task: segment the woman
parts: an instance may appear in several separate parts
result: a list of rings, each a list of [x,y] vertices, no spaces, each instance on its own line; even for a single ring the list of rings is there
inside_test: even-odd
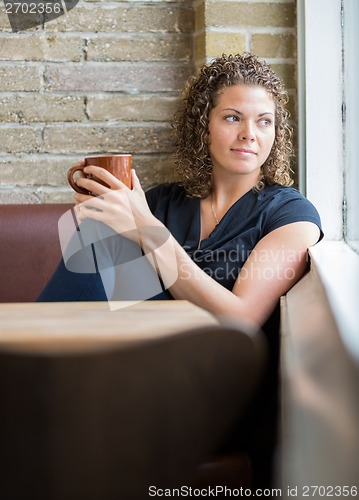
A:
[[[120,235],[131,235],[137,227],[137,238],[145,252],[156,256],[154,267],[167,287],[167,298],[186,299],[216,314],[236,317],[252,324],[263,326],[274,310],[279,298],[305,273],[307,249],[321,238],[320,220],[316,210],[298,191],[290,187],[291,132],[285,107],[287,95],[282,83],[269,66],[250,54],[231,56],[223,56],[202,67],[197,76],[191,78],[185,86],[181,108],[176,115],[174,125],[179,182],[155,187],[145,194],[134,170],[132,177],[133,190],[129,189],[105,170],[95,166],[87,166],[84,170],[108,184],[108,188],[89,178],[79,178],[78,184],[98,196],[76,195],[76,214],[79,220],[94,220],[104,224]],[[39,300],[60,300],[55,290],[60,282],[64,300],[77,300],[71,296],[70,288],[87,289],[78,300],[102,299],[103,295],[88,283],[95,277],[81,275],[84,287],[66,286],[66,280],[77,279],[62,266]],[[168,232],[167,244],[163,245],[163,230]],[[174,280],[166,277],[173,276],[174,265],[179,276]]]
[[[271,463],[276,440],[278,343],[279,339],[279,297],[298,281],[307,268],[307,249],[322,237],[318,213],[311,203],[290,185],[291,132],[285,107],[287,95],[282,83],[267,64],[248,54],[231,56],[223,56],[204,66],[185,86],[181,107],[175,117],[174,125],[179,182],[156,187],[144,194],[137,176],[133,170],[131,191],[107,172],[95,166],[89,166],[84,170],[108,184],[108,188],[88,178],[79,179],[77,184],[100,196],[76,195],[76,213],[82,227],[90,221],[99,221],[100,227],[111,228],[115,236],[89,239],[103,246],[100,255],[113,260],[121,247],[127,247],[129,254],[133,255],[133,245],[140,244],[142,254],[154,256],[148,265],[159,274],[166,290],[153,298],[186,299],[215,314],[233,317],[262,327],[269,342],[270,362],[260,391],[239,430],[238,442],[232,438],[229,447],[246,447],[254,460],[257,486],[268,487]],[[99,274],[71,273],[62,262],[39,300],[105,300],[110,296],[104,290]],[[127,289],[134,280],[131,272],[129,281],[120,278],[120,288]]]

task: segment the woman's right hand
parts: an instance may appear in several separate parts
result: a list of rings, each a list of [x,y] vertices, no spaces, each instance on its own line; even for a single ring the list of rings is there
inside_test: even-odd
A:
[[[76,215],[80,221],[89,218],[104,223],[120,234],[135,230],[141,233],[142,228],[157,226],[163,226],[153,215],[148,205],[146,197],[139,180],[134,170],[131,171],[133,189],[129,189],[126,185],[104,169],[91,165],[85,167],[85,174],[90,174],[105,183],[109,188],[93,179],[84,178],[79,180],[79,185],[84,188],[95,194],[95,196],[87,195],[76,193],[75,198],[77,205]]]

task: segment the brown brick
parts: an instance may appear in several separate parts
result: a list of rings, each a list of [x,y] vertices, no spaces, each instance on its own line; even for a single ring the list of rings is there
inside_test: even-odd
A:
[[[46,86],[47,90],[56,91],[88,91],[92,92],[123,91],[132,93],[139,92],[168,91],[177,91],[182,88],[184,80],[188,77],[190,69],[187,65],[185,66],[170,64],[151,63],[147,64],[113,63],[87,63],[85,64],[76,64],[67,66],[63,65],[50,65],[46,68],[45,77]]]
[[[4,188],[0,188],[0,204],[36,204],[41,203],[41,199],[36,192],[30,190],[20,189],[14,189],[11,187],[6,187]]]
[[[246,47],[246,35],[239,33],[234,33],[208,32],[206,35],[206,56],[211,58],[221,56],[223,53],[228,54],[235,54],[244,52]]]
[[[290,34],[252,34],[252,50],[258,57],[279,58],[295,58],[296,52],[296,39],[294,35]]]
[[[2,153],[32,153],[38,151],[41,139],[41,129],[27,126],[14,126],[0,127],[0,149]]]
[[[38,91],[41,87],[41,75],[42,71],[40,67],[20,65],[15,65],[7,64],[9,65],[0,66],[0,74],[1,90],[2,92],[11,91]]]
[[[87,112],[89,119],[93,121],[119,120],[134,121],[171,121],[177,106],[178,99],[174,97],[143,95],[135,96],[118,94],[118,95],[89,96],[87,100]]]
[[[165,155],[160,155],[134,156],[133,161],[133,165],[140,179],[142,187],[146,190],[152,187],[165,182],[173,182],[176,178],[174,161],[170,154]]]
[[[45,27],[46,31],[59,31],[66,32],[70,31],[95,33],[104,32],[179,32],[190,33],[193,31],[193,12],[191,7],[180,8],[176,5],[170,6],[159,3],[155,5],[137,5],[133,2],[129,5],[125,5],[108,4],[99,2],[95,4],[84,4],[78,5],[69,12],[67,16],[62,16],[46,24]]]
[[[207,26],[222,27],[249,27],[258,26],[295,27],[295,5],[291,3],[290,4],[274,3],[254,3],[222,2],[215,0],[212,2],[207,2],[206,9],[206,22]]]
[[[193,5],[191,0],[151,0],[151,4],[152,3],[161,3],[162,6],[167,6],[165,5],[169,4],[168,7],[171,7],[171,4],[175,3],[176,4],[183,4],[184,7]],[[135,2],[140,3],[138,4],[142,3],[142,0],[111,0],[115,3],[116,2],[123,4],[132,4]],[[88,3],[94,2],[98,2],[100,0],[85,0],[87,4]]]
[[[46,189],[37,190],[37,195],[41,201],[41,203],[74,203],[74,191],[70,188],[50,188]]]
[[[59,95],[47,95],[35,93],[31,93],[27,95],[20,95],[0,97],[0,120],[6,122],[21,122],[23,123],[36,122],[80,121],[85,118],[85,109],[84,98],[80,97],[65,96]]]
[[[197,6],[195,10],[195,32],[197,32],[204,31],[206,27],[205,14],[205,0],[201,0],[201,1]]]
[[[6,15],[5,6],[5,2],[1,2],[0,5],[0,31],[3,32],[12,33],[12,29],[9,20],[7,13]],[[36,27],[27,29],[27,32],[37,33],[37,32],[41,31],[41,27],[37,26]]]
[[[36,36],[25,34],[12,34],[1,38],[2,60],[13,61],[79,61],[82,59],[84,42],[81,36],[76,36],[62,37],[58,35],[42,35]]]
[[[33,155],[24,157],[18,156],[0,160],[0,186],[14,186],[21,187],[30,186],[53,187],[60,186],[68,188],[67,177],[67,170],[73,165],[83,158],[83,155],[70,156],[64,155]],[[171,155],[155,154],[147,155],[133,155],[133,168],[135,168],[143,187],[147,189],[162,182],[169,182],[175,180],[175,167]]]
[[[30,35],[10,34],[1,38],[1,59],[5,61],[22,61],[41,60],[43,57],[43,53],[41,39]]]
[[[292,89],[296,88],[296,72],[295,65],[293,64],[271,64],[272,69],[274,70],[279,77],[283,80],[285,85],[287,89]]]
[[[171,129],[168,123],[155,126],[136,126],[123,124],[119,125],[102,126],[91,124],[78,124],[71,126],[49,126],[44,129],[44,140],[43,151],[50,153],[82,154],[99,153],[110,153],[129,152],[135,154],[151,152],[158,152],[165,153],[172,150]]]
[[[111,35],[105,37],[101,36],[89,39],[87,46],[87,60],[92,61],[164,61],[168,60],[185,61],[189,61],[191,57],[192,39],[189,35],[180,35],[179,34],[138,34],[134,35],[124,34],[115,36]]]
[[[296,117],[297,111],[297,99],[296,95],[289,95],[289,100],[287,104],[287,108],[291,116],[291,118]]]
[[[205,61],[206,55],[206,36],[205,32],[203,32],[198,35],[194,36],[194,56],[195,64],[198,66],[202,65]]]
[[[71,202],[73,197],[73,192],[69,187],[67,181],[67,170],[84,157],[81,155],[74,156],[60,155],[32,155],[29,157],[15,157],[5,160],[0,160],[0,193],[1,191],[1,186],[8,186],[24,187],[28,186],[45,188],[58,187],[68,188],[69,192],[65,196],[71,195]],[[147,155],[133,155],[133,168],[135,168],[140,180],[142,187],[146,189],[164,182],[170,182],[176,179],[174,162],[170,154],[151,154]],[[49,201],[55,202],[54,191],[49,191],[50,194]]]
[[[4,4],[5,3],[1,3],[0,12],[0,28],[1,32],[10,32],[11,34],[11,27],[8,16],[7,15],[5,11]]]
[[[65,157],[49,155],[35,155],[25,156],[14,156],[10,158],[0,160],[0,184],[5,184],[19,186],[41,186],[45,185],[50,186],[54,186],[63,185],[67,187],[66,173],[69,167],[76,163],[81,157]]]
[[[42,37],[44,57],[44,61],[70,61],[77,62],[83,60],[85,44],[83,37],[77,35],[65,36],[54,34],[49,34]]]
[[[140,180],[142,187],[145,191],[159,184],[166,182],[173,182],[176,178],[174,164],[170,155],[156,154],[150,154],[148,155],[134,155],[133,160],[133,167],[135,168]],[[74,200],[74,191],[65,184],[63,187],[57,188],[50,186],[43,185],[41,188],[36,189],[37,196],[40,198],[41,202],[48,203],[72,203]],[[64,172],[64,176],[66,174],[67,166]],[[65,164],[65,159],[63,161]]]

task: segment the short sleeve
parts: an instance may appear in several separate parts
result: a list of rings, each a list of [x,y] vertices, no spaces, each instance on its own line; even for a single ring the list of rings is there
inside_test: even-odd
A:
[[[314,205],[298,191],[292,188],[284,188],[276,193],[269,204],[265,215],[264,228],[264,235],[278,228],[291,223],[300,222],[311,222],[317,225],[320,231],[319,241],[323,238],[324,235],[322,229],[320,217],[318,212]]]

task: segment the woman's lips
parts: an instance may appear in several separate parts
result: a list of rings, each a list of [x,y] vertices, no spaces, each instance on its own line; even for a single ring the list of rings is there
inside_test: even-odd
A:
[[[230,150],[237,154],[249,155],[256,154],[253,150],[245,148],[234,148]]]

